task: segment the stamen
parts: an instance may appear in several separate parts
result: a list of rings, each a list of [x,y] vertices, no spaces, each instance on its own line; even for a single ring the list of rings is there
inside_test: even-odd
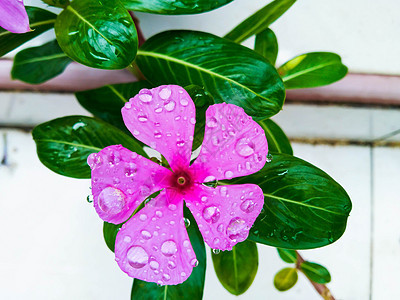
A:
[[[178,184],[183,185],[186,183],[186,179],[182,176],[179,176],[177,180]]]

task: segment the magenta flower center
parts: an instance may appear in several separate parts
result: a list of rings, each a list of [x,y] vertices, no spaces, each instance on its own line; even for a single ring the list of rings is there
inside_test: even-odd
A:
[[[170,184],[171,187],[181,192],[184,192],[192,187],[194,183],[194,181],[191,175],[188,171],[184,170],[179,170],[181,171],[174,172],[171,179]]]

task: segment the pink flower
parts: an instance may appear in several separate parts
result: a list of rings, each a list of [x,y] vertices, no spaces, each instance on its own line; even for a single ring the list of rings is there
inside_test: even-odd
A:
[[[228,179],[251,174],[261,169],[265,165],[268,148],[264,132],[261,127],[246,114],[242,108],[226,103],[212,105],[207,109],[204,141],[199,155],[192,165],[190,165],[192,145],[195,123],[195,107],[193,101],[184,89],[178,86],[170,85],[155,88],[151,90],[143,89],[122,108],[122,116],[127,127],[136,138],[161,153],[168,161],[172,171],[118,145],[108,147],[99,152],[88,157],[88,163],[92,170],[92,188],[95,210],[104,221],[118,224],[127,220],[146,197],[157,191],[161,190],[160,194],[149,202],[123,225],[116,238],[115,251],[116,260],[121,269],[132,277],[165,285],[178,284],[186,280],[198,263],[186,231],[183,214],[183,199],[195,218],[204,240],[212,249],[231,250],[234,245],[246,239],[250,229],[261,210],[264,202],[263,192],[259,186],[252,184],[218,186],[214,188],[202,184],[206,182]]]
[[[4,28],[4,29],[14,33],[24,33],[30,31],[29,24],[29,19],[22,0],[0,0],[0,27]]]

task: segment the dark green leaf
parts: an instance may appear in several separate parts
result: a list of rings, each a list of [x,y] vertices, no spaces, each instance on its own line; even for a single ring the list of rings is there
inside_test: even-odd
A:
[[[53,27],[56,19],[56,15],[48,11],[39,8],[26,6],[26,8],[29,18],[31,31],[23,34],[17,34],[7,31],[0,27],[0,57],[21,45]]]
[[[190,240],[196,255],[197,260],[199,261],[199,265],[193,269],[191,276],[184,282],[178,285],[162,286],[163,287],[158,286],[154,283],[150,283],[136,279],[134,280],[131,295],[131,300],[175,300],[180,299],[201,300],[203,295],[206,265],[206,255],[204,243],[202,236],[198,229],[197,225],[189,210],[185,206],[184,211],[185,217],[189,219],[191,224],[187,229]]]
[[[280,291],[286,291],[293,287],[296,283],[298,279],[297,269],[293,268],[284,268],[277,273],[274,278],[274,286]]]
[[[243,107],[246,112],[253,117],[266,118],[279,112],[284,102],[285,92],[283,85],[274,67],[264,58],[254,51],[221,38],[207,33],[191,31],[169,31],[158,34],[147,40],[138,52],[137,64],[147,79],[157,85],[162,84],[174,83],[183,86],[194,84],[201,86],[214,97],[215,102],[220,103],[224,101]]]
[[[103,234],[106,244],[111,251],[114,252],[116,236],[121,227],[122,227],[123,223],[119,224],[118,225],[106,222],[104,222],[103,225]]]
[[[293,155],[293,151],[290,142],[288,138],[282,130],[276,123],[269,119],[266,119],[258,122],[265,132],[268,144],[268,148],[269,152],[283,153]]]
[[[285,154],[274,154],[270,162],[265,165],[262,170],[252,175],[228,181],[233,184],[244,183],[253,183],[259,185],[264,193],[264,207],[250,231],[249,238],[253,241],[285,249],[307,249],[325,246],[337,240],[344,233],[348,216],[351,210],[352,205],[349,197],[344,189],[326,173],[314,166],[298,158]]]
[[[274,33],[271,29],[267,28],[267,29],[261,32],[256,35],[255,44],[255,51],[262,55],[263,56],[273,65],[275,65],[276,60],[278,53],[278,44],[277,39]]]
[[[287,249],[277,248],[278,253],[281,259],[286,262],[289,263],[296,263],[297,261],[297,255],[295,250],[291,250]]]
[[[287,89],[306,88],[328,85],[341,79],[346,75],[348,70],[346,66],[342,64],[340,56],[336,54],[327,52],[315,52],[313,53],[309,53],[298,56],[278,68],[278,71],[282,78]]]
[[[306,261],[299,265],[301,269],[306,276],[311,280],[317,283],[321,284],[325,284],[330,282],[331,280],[331,276],[329,272],[324,266],[314,263]]]
[[[145,153],[139,144],[134,140],[116,128],[103,121],[83,116],[70,116],[59,118],[39,125],[34,128],[32,134],[37,146],[37,151],[39,158],[44,165],[56,173],[66,176],[76,178],[90,178],[91,173],[86,161],[89,154],[100,151],[106,146],[119,144],[146,157]]]
[[[194,135],[193,146],[193,150],[197,149],[202,144],[204,136],[205,124],[205,115],[206,111],[210,105],[214,104],[213,97],[201,87],[194,85],[190,85],[184,88],[193,100],[195,104],[196,110],[196,122]]]
[[[128,12],[122,5],[119,0],[109,0],[105,1],[97,0],[75,0],[58,15],[55,25],[55,31],[58,43],[65,53],[74,60],[80,63],[94,68],[107,69],[121,69],[126,67],[131,64],[135,57],[137,51],[138,39],[135,26],[131,17]]]
[[[64,8],[69,4],[69,0],[41,0],[45,3],[51,6],[60,7],[60,8]]]
[[[17,79],[32,84],[40,84],[62,73],[68,64],[73,61],[60,49],[56,39],[41,46],[25,49],[16,54],[14,58],[13,67],[11,71],[11,75],[13,79]]]
[[[234,0],[182,0],[178,1],[162,0],[121,0],[121,1],[127,9],[131,10],[144,12],[158,14],[178,15],[181,14],[196,14],[212,10],[224,5]]]
[[[217,254],[211,253],[215,271],[219,280],[226,290],[235,295],[243,294],[251,285],[256,275],[258,267],[258,253],[256,243],[247,240],[245,242],[239,243],[233,247],[232,251],[224,251]]]
[[[285,12],[297,1],[295,0],[275,0],[264,7],[245,20],[228,33],[224,38],[229,39],[237,43],[240,43],[252,36],[260,33],[266,29]]]
[[[120,84],[108,85],[95,89],[77,92],[76,91],[75,95],[81,105],[87,110],[95,116],[109,123],[130,134],[125,125],[122,118],[121,111],[122,108],[129,99],[135,96],[142,88],[149,88],[152,86],[146,81],[140,81],[138,82],[126,83]]]

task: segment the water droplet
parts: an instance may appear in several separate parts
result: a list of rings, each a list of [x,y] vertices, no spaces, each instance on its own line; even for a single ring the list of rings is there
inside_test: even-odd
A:
[[[267,163],[270,163],[272,161],[273,157],[271,154],[268,154],[266,160]]]
[[[177,121],[181,119],[181,116],[176,116],[175,119]]]
[[[168,223],[171,225],[175,225],[175,220],[174,222],[173,220]]]
[[[178,148],[179,146],[180,148],[184,146],[185,145],[185,141],[181,139],[179,139],[176,144]]]
[[[162,277],[164,281],[169,281],[170,279],[170,275],[166,274],[162,274],[164,275]]]
[[[187,276],[185,272],[181,272],[181,276],[184,277],[186,277]]]
[[[142,230],[141,233],[142,237],[147,240],[151,238],[152,236],[152,235],[149,231],[145,230]]]
[[[174,204],[170,204],[169,203],[168,208],[173,211],[176,210],[177,206]]]
[[[161,251],[164,255],[169,257],[170,256],[174,255],[177,251],[177,246],[175,242],[171,240],[168,240],[164,242],[161,247]]]
[[[134,131],[133,129],[133,135],[137,136],[138,135],[141,133],[139,131],[135,129]]]
[[[155,260],[151,260],[149,263],[150,268],[153,270],[157,270],[159,267],[159,263]]]
[[[276,174],[279,176],[283,176],[287,174],[288,172],[288,170],[284,170],[283,172]]]
[[[190,225],[190,220],[186,218],[184,218],[184,223],[186,228],[188,228]]]
[[[147,122],[148,118],[146,114],[141,114],[143,113],[139,114],[138,115],[138,119],[139,121],[145,123],[143,122]]]
[[[208,119],[206,125],[208,126],[206,127],[213,128],[217,127],[217,120],[214,118],[216,117],[212,117]]]
[[[194,125],[196,124],[196,120],[193,116],[190,120],[190,123]]]
[[[169,99],[170,95],[171,97],[172,92],[170,88],[166,87],[164,88],[163,88],[159,91],[159,95],[161,99],[165,100]]]
[[[186,106],[190,103],[189,102],[186,98],[182,98],[180,101],[180,103],[182,106]]]
[[[168,268],[171,269],[175,269],[176,267],[176,266],[175,262],[171,261],[168,261]]]
[[[95,169],[94,168],[96,164],[97,153],[92,153],[88,156],[87,161],[87,162],[91,169]]]
[[[172,101],[169,101],[164,104],[164,109],[165,107],[166,111],[170,112],[173,111],[176,105],[175,101],[171,100]]]
[[[154,133],[154,137],[157,138],[157,139],[162,137],[162,133],[159,131],[155,131]]]
[[[163,214],[161,211],[157,210],[156,212],[156,216],[160,218],[164,215]]]
[[[225,176],[227,179],[231,179],[233,176],[234,175],[233,172],[228,170],[228,171],[225,172]]]
[[[197,267],[199,263],[199,261],[195,258],[190,261],[192,262],[190,262],[193,267]]]
[[[223,233],[224,225],[222,223],[218,225],[217,230],[217,231],[221,233],[222,231]]]
[[[238,217],[234,217],[230,222],[228,226],[226,231],[228,236],[231,240],[240,242],[241,241],[245,240],[248,234],[247,230],[246,222],[242,219]]]
[[[222,197],[226,197],[227,193],[227,187],[226,186],[222,186],[220,190],[220,193]]]
[[[125,167],[125,168],[124,172],[127,177],[131,177],[135,175],[137,171],[137,167],[135,163],[128,163]]]
[[[152,101],[152,96],[151,91],[146,89],[142,89],[140,92],[139,96],[138,96],[141,101],[145,103],[148,103]]]
[[[251,213],[254,210],[255,204],[252,200],[248,199],[241,203],[240,208],[243,211],[247,213]]]
[[[245,164],[247,170],[250,170],[251,168],[251,163],[247,161]]]
[[[139,246],[132,246],[127,252],[127,258],[129,265],[137,269],[144,267],[148,262],[149,257],[147,253],[143,247]]]
[[[210,223],[215,223],[219,220],[220,216],[220,210],[215,206],[208,206],[210,207],[206,207],[203,211],[203,217],[205,220],[206,221]]]
[[[246,138],[242,138],[238,140],[235,147],[237,153],[241,156],[246,157],[251,155],[254,153],[255,145],[250,139]]]
[[[140,214],[139,219],[142,221],[146,221],[147,219],[147,215],[145,214]]]
[[[214,146],[218,146],[220,142],[219,138],[217,137],[219,136],[212,136],[211,139],[211,141]]]
[[[156,114],[157,113],[161,113],[163,109],[161,108],[163,107],[159,107],[154,110]]]
[[[216,178],[214,176],[210,175],[211,176],[207,176],[204,180],[204,182],[208,182],[216,180]]]
[[[208,198],[206,196],[202,196],[201,199],[201,200],[204,204],[206,202]]]
[[[189,240],[185,240],[183,243],[183,245],[186,249],[187,248],[190,246],[190,241]]]
[[[130,110],[132,106],[130,102],[128,102],[124,105],[125,107],[125,108],[129,110],[129,108]]]
[[[220,253],[220,249],[213,249],[212,252],[217,255],[218,254]],[[214,239],[214,241],[215,241],[215,240]],[[219,241],[218,240],[218,242],[219,242]],[[215,242],[214,243],[215,245]]]
[[[120,190],[116,188],[112,187],[108,187],[104,189],[103,189],[99,196],[98,197],[98,204],[100,209],[104,212],[108,214],[115,215],[121,212],[124,208],[126,203],[125,198],[126,198],[123,192]]]

